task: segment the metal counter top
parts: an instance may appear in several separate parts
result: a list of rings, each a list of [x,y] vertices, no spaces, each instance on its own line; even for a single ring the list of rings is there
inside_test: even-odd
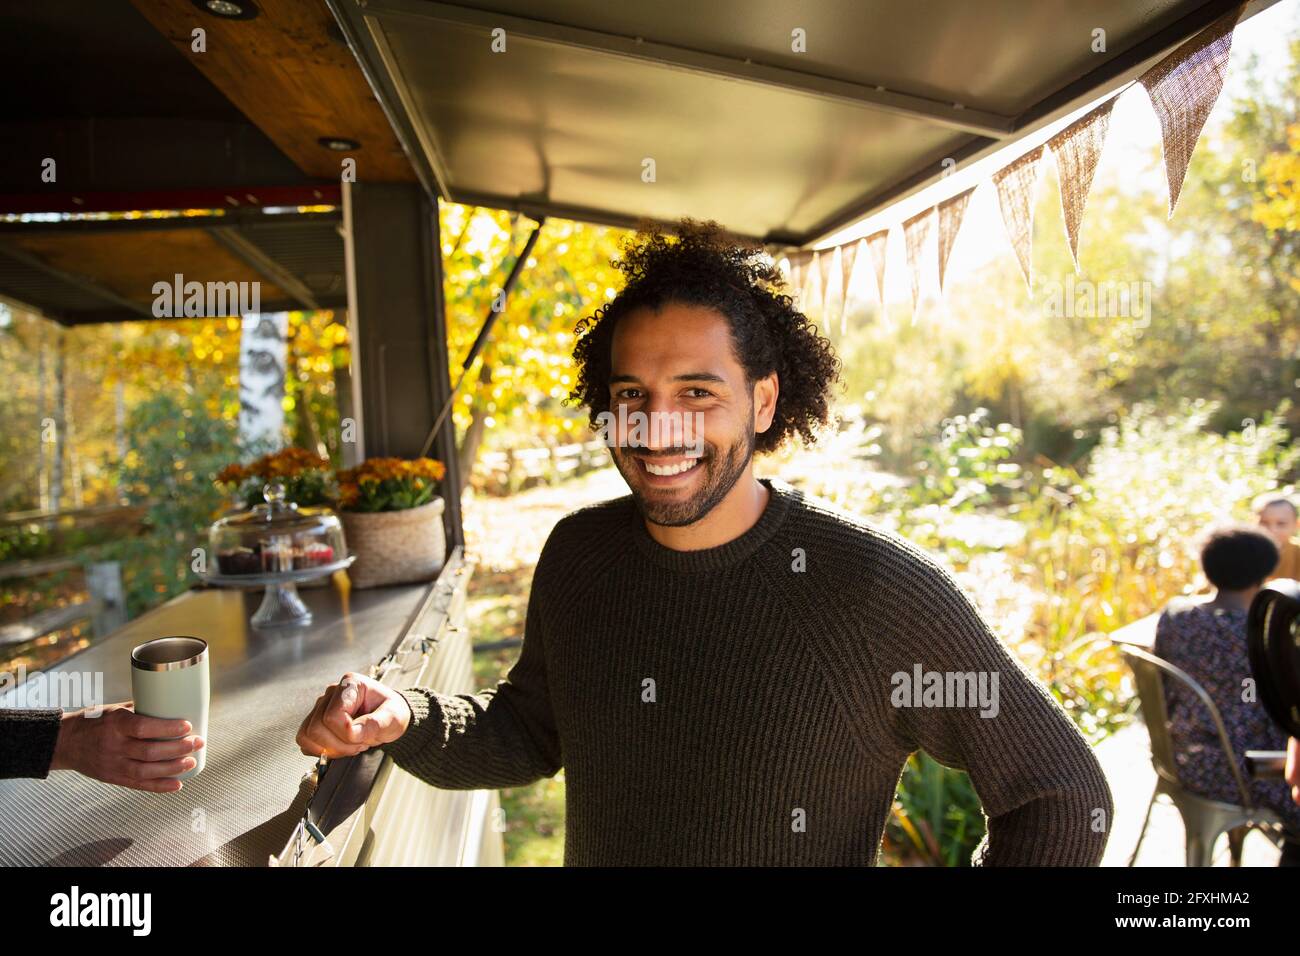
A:
[[[131,698],[130,650],[139,643],[163,635],[194,635],[209,642],[211,697],[205,770],[176,793],[156,794],[109,785],[71,771],[53,771],[46,780],[0,780],[0,865],[104,865],[109,866],[266,865],[270,854],[279,852],[302,816],[309,791],[299,785],[315,764],[294,743],[297,729],[324,687],[349,670],[364,672],[399,642],[433,590],[433,582],[355,591],[337,575],[327,586],[298,588],[315,619],[305,627],[260,631],[248,624],[262,597],[262,590],[195,589],[169,601],[42,674],[79,674],[103,681],[102,704]],[[20,706],[15,688],[0,696],[0,707]],[[64,698],[45,706],[68,704],[68,686],[51,681]]]

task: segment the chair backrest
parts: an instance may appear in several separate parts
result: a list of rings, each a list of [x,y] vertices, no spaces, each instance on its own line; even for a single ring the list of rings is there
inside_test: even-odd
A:
[[[1211,697],[1199,683],[1184,671],[1154,654],[1129,644],[1116,644],[1124,659],[1133,672],[1138,690],[1140,707],[1150,735],[1153,763],[1157,773],[1167,781],[1180,785],[1169,726],[1168,711],[1162,676],[1167,675],[1188,687],[1208,711],[1216,729],[1224,756],[1237,784],[1241,807],[1252,808],[1249,790],[1242,775],[1222,718]]]

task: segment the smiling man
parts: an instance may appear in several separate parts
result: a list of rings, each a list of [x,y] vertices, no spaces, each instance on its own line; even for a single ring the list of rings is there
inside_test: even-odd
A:
[[[658,310],[642,307],[606,327],[613,335],[594,334],[583,345],[583,383],[604,377],[605,368],[613,369],[604,386],[580,385],[601,390],[589,400],[592,405],[611,404],[620,407],[619,421],[640,414],[648,439],[637,444],[636,435],[616,432],[610,450],[655,540],[679,550],[697,550],[726,542],[751,526],[764,509],[769,492],[749,474],[758,437],[771,431],[779,389],[775,371],[753,380],[733,355],[729,327],[711,307],[685,303],[664,303]],[[810,338],[811,357],[833,368],[829,355]],[[609,349],[609,361],[593,355],[596,349]]]
[[[810,443],[828,419],[828,399],[839,365],[828,343],[782,291],[780,274],[762,250],[737,243],[716,225],[685,220],[674,237],[648,228],[629,241],[619,264],[627,280],[621,293],[578,327],[576,398],[589,409],[592,423],[643,418],[662,427],[614,430],[613,458],[632,494],[567,515],[552,531],[536,567],[520,657],[506,679],[478,694],[447,695],[422,687],[398,693],[356,673],[327,688],[298,732],[304,753],[343,756],[381,745],[398,765],[437,787],[460,789],[516,787],[566,770],[565,865],[874,865],[906,758],[919,749],[969,774],[988,816],[987,835],[972,857],[980,865],[1096,865],[1104,851],[1113,810],[1110,790],[1082,734],[1043,686],[1009,653],[949,571],[928,553],[892,532],[803,495],[782,481],[755,478],[752,459],[796,435]]]

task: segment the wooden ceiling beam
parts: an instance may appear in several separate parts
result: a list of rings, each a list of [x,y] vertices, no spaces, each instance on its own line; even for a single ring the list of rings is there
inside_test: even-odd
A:
[[[108,304],[128,311],[142,318],[155,318],[149,307],[122,296],[91,278],[79,275],[63,270],[24,250],[0,242],[0,253],[27,267],[44,273],[81,291],[97,297]]]
[[[198,69],[307,176],[339,182],[344,157],[355,159],[358,180],[377,182],[415,182],[414,173],[378,102],[322,0],[258,0],[259,15],[249,20],[227,19],[205,13],[187,0],[132,0],[133,6]],[[336,151],[320,144],[321,138],[349,139],[361,144],[357,150]],[[205,51],[193,51],[195,28],[205,30]]]
[[[313,294],[303,282],[268,256],[262,250],[249,240],[236,227],[215,227],[208,230],[209,234],[218,242],[269,281],[289,294],[305,309],[314,311],[321,308]]]
[[[268,280],[242,258],[233,254],[203,229],[177,229],[139,232],[31,234],[6,237],[7,248],[16,249],[68,274],[74,272],[108,290],[120,299],[134,303],[149,312],[157,296],[153,289],[158,282],[172,283],[178,273],[187,281],[257,283],[262,302],[293,300],[278,284]]]

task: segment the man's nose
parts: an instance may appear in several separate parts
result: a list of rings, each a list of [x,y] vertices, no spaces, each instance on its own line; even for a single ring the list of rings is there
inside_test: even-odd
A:
[[[652,393],[642,410],[648,415],[645,430],[645,447],[649,450],[666,450],[679,448],[681,444],[680,425],[681,414],[671,393],[667,395]]]

